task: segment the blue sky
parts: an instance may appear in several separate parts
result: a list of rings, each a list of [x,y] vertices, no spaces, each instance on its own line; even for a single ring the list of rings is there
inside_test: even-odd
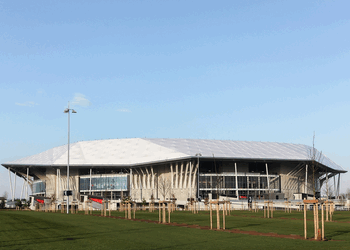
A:
[[[71,141],[117,138],[188,138],[286,142],[311,145],[314,131],[316,135],[315,146],[345,169],[350,171],[349,133],[350,87],[349,67],[350,55],[350,32],[349,1],[145,1],[0,1],[0,116],[1,120],[0,153],[0,163],[35,154],[67,143],[67,116],[63,111],[69,100],[78,113],[71,116]],[[5,168],[0,168],[0,196],[6,191],[10,193],[8,173]],[[350,187],[350,175],[345,173],[342,178],[341,187],[343,191]],[[17,180],[17,194],[19,197],[21,181]]]

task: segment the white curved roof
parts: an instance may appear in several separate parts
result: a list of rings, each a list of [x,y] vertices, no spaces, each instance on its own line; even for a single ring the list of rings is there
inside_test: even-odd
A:
[[[183,139],[149,139],[136,138],[132,139],[115,139],[77,142],[70,145],[70,165],[83,166],[133,166],[194,157],[199,153],[205,158],[220,158],[235,159],[275,160],[306,161],[310,160],[310,147],[305,145],[286,143],[237,141],[223,140]],[[67,145],[63,145],[38,154],[3,164],[5,166],[9,165],[64,166],[67,164]],[[341,167],[322,154],[320,163],[336,171],[345,172]]]

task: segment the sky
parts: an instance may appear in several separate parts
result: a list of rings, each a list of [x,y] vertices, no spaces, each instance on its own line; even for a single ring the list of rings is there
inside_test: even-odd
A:
[[[350,123],[350,72],[349,68],[350,54],[350,2],[346,0],[332,1],[243,1],[238,0],[218,1],[152,1],[101,1],[0,0],[0,164],[35,154],[67,143],[67,115],[62,112],[69,105],[78,112],[71,115],[71,142],[101,139],[128,138],[183,138],[281,142],[311,145],[315,133],[315,147],[346,170],[350,171],[349,131]],[[10,191],[8,171],[0,166],[0,196]],[[350,186],[350,173],[341,176],[341,192],[345,192]],[[16,197],[19,197],[23,181],[17,178]]]

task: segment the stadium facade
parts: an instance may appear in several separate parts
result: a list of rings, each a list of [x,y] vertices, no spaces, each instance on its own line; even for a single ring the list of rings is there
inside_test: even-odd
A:
[[[338,179],[338,193],[339,189],[340,174],[346,172],[343,168],[315,149],[305,145],[287,143],[189,139],[135,139],[115,139],[77,142],[70,145],[70,188],[73,192],[73,200],[78,203],[83,202],[85,195],[96,195],[112,200],[119,200],[123,196],[129,196],[133,199],[140,202],[144,200],[148,201],[152,198],[160,200],[175,198],[179,204],[184,203],[190,198],[210,198],[227,197],[233,199],[244,199],[248,196],[264,199],[300,199],[310,196],[319,196],[322,186],[332,177]],[[66,144],[35,155],[1,164],[13,173],[25,179],[32,190],[33,195],[48,197],[58,205],[66,199],[63,191],[66,190],[68,149]]]

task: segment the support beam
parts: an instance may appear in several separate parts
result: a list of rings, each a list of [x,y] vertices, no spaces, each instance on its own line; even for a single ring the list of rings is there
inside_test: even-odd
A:
[[[184,177],[183,188],[187,188],[187,181],[188,171],[188,167],[189,163],[187,162],[186,161],[185,175]]]
[[[173,182],[174,178],[173,169],[173,165],[174,164],[170,163],[170,167],[171,181],[171,187],[173,190],[174,186],[174,180]]]
[[[153,166],[151,166],[151,177],[152,181],[151,188],[154,189],[155,187],[155,183],[154,179],[155,177],[154,173]]]
[[[306,168],[305,179],[305,187],[304,191],[306,194],[307,196],[308,192],[308,164],[306,164]]]
[[[12,199],[14,200],[13,193],[13,189],[12,185],[11,174],[10,167],[8,168],[9,178],[10,186]]]
[[[236,186],[235,184],[236,188],[236,193],[237,199],[239,197],[238,194],[239,196],[238,189],[238,182],[237,167],[237,163],[236,162],[234,163],[235,167],[235,182]]]
[[[266,169],[267,180],[268,190],[269,194],[270,192],[270,183],[268,169],[268,165],[269,164],[265,163]]]
[[[198,168],[198,161],[196,165],[195,163],[195,168],[193,172],[192,189],[193,188],[197,185],[195,185],[196,179]],[[197,177],[197,181],[200,181],[198,179]],[[197,186],[199,187],[198,184]],[[199,194],[198,191],[197,193]]]
[[[15,198],[16,185],[16,181],[17,177],[16,179],[17,176],[15,171],[14,174],[14,181],[13,196],[13,202]],[[46,193],[45,194],[46,196]]]
[[[328,179],[328,174],[326,171],[326,187],[327,201],[329,198],[329,192]]]
[[[29,168],[27,168],[27,178],[26,193],[26,199],[28,202],[29,198],[29,194],[28,190],[29,182]]]
[[[178,186],[178,178],[179,180],[178,171],[178,162],[176,162],[175,167],[176,171],[175,169],[176,173],[175,182],[175,187],[177,190]]]
[[[151,179],[150,173],[148,169],[148,167],[145,168],[147,176],[147,178],[146,176],[147,181],[146,185],[147,183],[146,187],[147,189],[151,189],[150,177]]]
[[[189,178],[187,187],[190,187],[190,198],[192,198],[192,187],[191,183],[192,171],[192,162],[190,161],[189,163],[190,165]]]
[[[90,173],[89,184],[90,182],[89,189],[89,193],[91,196],[91,192],[92,180],[92,170],[90,167]]]
[[[133,180],[132,176],[133,178],[132,168],[130,168],[129,175],[129,190],[130,190],[129,194],[132,199],[133,182]],[[111,194],[111,199],[112,197],[112,192]]]
[[[185,163],[181,162],[180,172],[180,176],[179,177],[180,181],[179,188],[182,189],[183,187],[182,182],[183,184],[183,164]]]
[[[340,185],[340,173],[338,174],[338,178],[337,191],[337,197],[339,197]]]
[[[58,189],[59,185],[59,181],[58,176],[59,178],[58,171],[58,167],[56,170],[56,201],[58,198],[58,194],[59,190]]]

